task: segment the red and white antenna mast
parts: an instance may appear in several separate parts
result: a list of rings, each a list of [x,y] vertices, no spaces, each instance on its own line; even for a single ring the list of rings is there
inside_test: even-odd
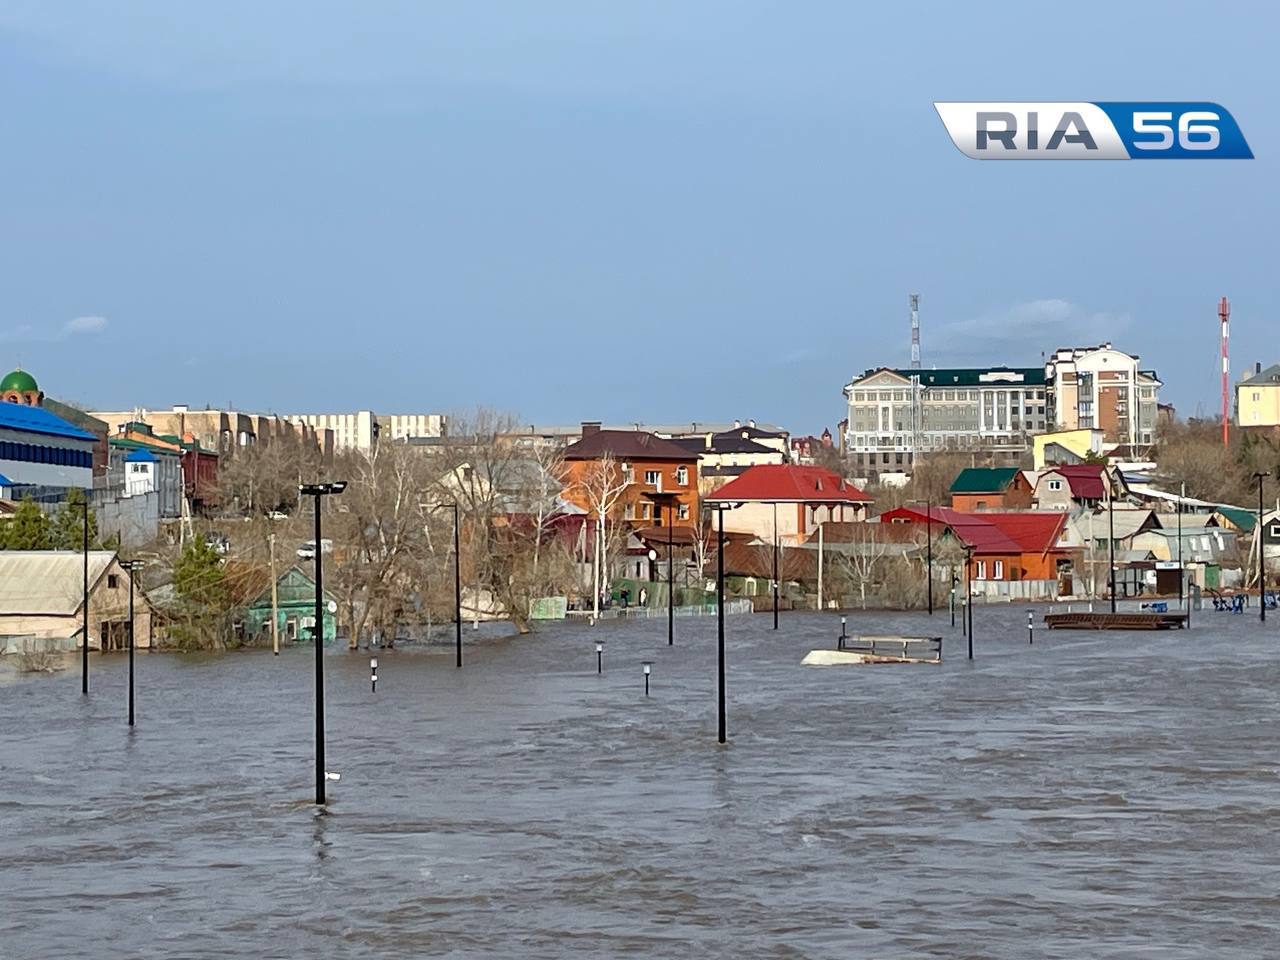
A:
[[[1229,398],[1230,391],[1229,384],[1229,318],[1230,312],[1228,299],[1224,296],[1219,301],[1218,313],[1221,323],[1222,396],[1222,439],[1224,448],[1229,445],[1230,403]]]

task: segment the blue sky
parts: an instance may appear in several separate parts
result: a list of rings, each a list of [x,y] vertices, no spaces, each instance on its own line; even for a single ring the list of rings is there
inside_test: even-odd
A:
[[[761,419],[813,433],[843,416],[841,387],[856,371],[909,359],[908,293],[921,293],[924,364],[1038,363],[1043,350],[1109,338],[1159,371],[1182,414],[1218,408],[1216,299],[1233,300],[1233,371],[1277,360],[1277,69],[1271,46],[1280,16],[1261,4],[1077,4],[621,3],[106,3],[7,2],[0,10],[0,70],[5,96],[0,367],[23,363],[50,394],[100,407],[228,404],[259,411],[455,411],[483,403],[532,421]],[[1256,160],[1166,163],[980,163],[963,158],[950,143],[931,103],[944,100],[1209,100],[1223,103],[1242,126]]]

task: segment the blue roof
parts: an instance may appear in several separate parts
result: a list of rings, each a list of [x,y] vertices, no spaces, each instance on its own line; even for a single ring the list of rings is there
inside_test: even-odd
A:
[[[140,447],[132,451],[124,458],[125,462],[149,462],[154,463],[158,459],[149,450]]]
[[[12,486],[13,482],[3,474],[0,474],[0,487],[7,486]]]
[[[76,427],[46,409],[7,402],[0,402],[0,428],[93,442],[97,439],[91,434]]]

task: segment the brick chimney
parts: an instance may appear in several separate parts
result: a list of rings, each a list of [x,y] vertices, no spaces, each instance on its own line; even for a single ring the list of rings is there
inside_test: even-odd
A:
[[[600,432],[602,425],[602,421],[581,421],[581,433],[584,438]]]

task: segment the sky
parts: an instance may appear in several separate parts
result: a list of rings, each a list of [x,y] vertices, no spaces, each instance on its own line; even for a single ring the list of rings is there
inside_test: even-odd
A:
[[[1218,297],[1232,299],[1233,375],[1280,360],[1276,247],[1280,71],[1272,47],[1280,15],[1270,4],[705,2],[358,3],[225,1],[218,4],[8,1],[0,9],[0,78],[5,94],[0,245],[0,367],[32,370],[48,395],[102,409],[226,406],[258,412],[456,412],[482,405],[537,423],[721,421],[752,418],[815,434],[844,416],[843,385],[866,368],[909,363],[908,294],[919,293],[924,365],[1034,364],[1055,347],[1112,341],[1158,371],[1181,415],[1212,414],[1219,408]],[[931,106],[935,100],[1213,100],[1233,112],[1257,158],[1251,161],[984,163],[961,156]]]

